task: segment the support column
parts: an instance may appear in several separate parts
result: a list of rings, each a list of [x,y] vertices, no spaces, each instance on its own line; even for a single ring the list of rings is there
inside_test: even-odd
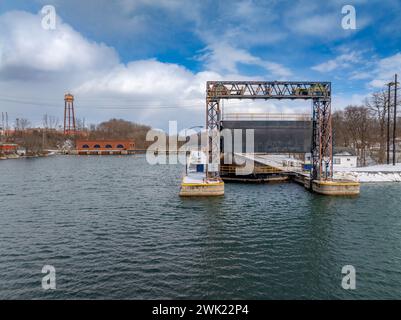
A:
[[[390,164],[390,125],[391,117],[390,119],[391,105],[391,85],[389,82],[388,86],[388,90],[387,107],[387,164]]]
[[[394,93],[394,110],[393,129],[393,164],[395,167],[396,163],[396,135],[397,117],[397,89],[398,87],[397,74],[395,74],[395,79],[394,84],[395,88]]]
[[[312,148],[311,152],[312,156],[312,161],[311,180],[331,180],[333,176],[333,147],[331,109],[331,104],[330,99],[313,99],[313,121],[312,144]]]
[[[207,110],[206,121],[206,125],[208,137],[208,162],[206,165],[206,171],[207,177],[219,177],[220,151],[220,113],[219,100],[207,98],[206,105]]]

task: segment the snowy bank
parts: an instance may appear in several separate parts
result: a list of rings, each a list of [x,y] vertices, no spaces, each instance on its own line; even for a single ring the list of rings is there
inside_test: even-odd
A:
[[[334,179],[350,179],[355,181],[364,182],[401,182],[401,163],[397,163],[395,166],[391,165],[377,165],[364,167],[350,168],[334,168]]]

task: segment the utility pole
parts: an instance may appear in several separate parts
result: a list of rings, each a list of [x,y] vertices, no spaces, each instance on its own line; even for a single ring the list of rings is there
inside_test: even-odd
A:
[[[3,141],[5,134],[5,123],[4,119],[5,120],[4,116],[4,112],[2,112],[2,120],[1,135],[1,140]]]
[[[45,130],[46,129],[42,128],[42,151],[44,151],[45,145]]]
[[[388,90],[387,109],[387,164],[390,164],[390,124],[391,100],[391,84],[393,83],[388,83]]]
[[[397,89],[398,85],[397,78],[397,74],[395,74],[395,79],[394,83],[395,87],[394,96],[394,113],[393,136],[393,164],[395,167],[396,161],[396,128],[397,110]]]
[[[9,133],[9,129],[8,116],[8,112],[5,113],[6,117],[6,139],[8,137]]]

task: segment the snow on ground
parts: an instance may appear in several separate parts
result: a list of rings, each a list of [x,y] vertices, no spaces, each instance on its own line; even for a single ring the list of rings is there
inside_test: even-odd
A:
[[[254,161],[262,164],[274,167],[280,169],[284,171],[292,171],[297,172],[302,171],[302,162],[296,159],[285,156],[286,155],[272,154],[268,155],[236,153],[237,156],[243,157],[248,160]]]
[[[350,179],[362,182],[401,182],[401,163],[397,163],[395,166],[391,165],[376,165],[364,167],[350,168],[334,168],[334,178],[345,179]]]
[[[336,168],[333,170],[337,171],[341,171],[370,172],[400,172],[401,174],[401,163],[396,163],[395,167],[391,164],[387,165],[388,164],[376,165],[368,166],[364,167],[348,168]]]
[[[351,172],[347,172],[341,171],[343,172],[334,172],[334,179],[344,179],[362,182],[401,182],[401,172],[354,172],[356,171]]]
[[[343,179],[364,182],[401,182],[401,163],[397,163],[395,166],[391,165],[375,165],[363,167],[342,167],[344,168],[334,167],[334,179]],[[302,171],[301,162],[292,158],[289,158],[284,155],[269,155],[247,154],[236,154],[247,159],[275,167],[285,171],[289,171],[298,172]],[[284,162],[288,163],[292,162],[292,166],[283,166]]]

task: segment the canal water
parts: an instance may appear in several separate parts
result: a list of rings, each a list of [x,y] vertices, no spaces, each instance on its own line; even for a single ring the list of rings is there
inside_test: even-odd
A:
[[[0,161],[0,299],[72,298],[189,299],[322,299],[401,298],[401,184],[363,185],[359,198],[335,198],[316,195],[295,184],[226,184],[226,195],[220,198],[182,199],[178,197],[179,184],[184,167],[179,165],[148,165],[144,156],[80,156],[59,156],[46,158]],[[43,290],[41,285],[43,265],[53,265],[56,270],[56,290]],[[343,265],[353,265],[356,270],[356,289],[351,291],[341,287]]]

